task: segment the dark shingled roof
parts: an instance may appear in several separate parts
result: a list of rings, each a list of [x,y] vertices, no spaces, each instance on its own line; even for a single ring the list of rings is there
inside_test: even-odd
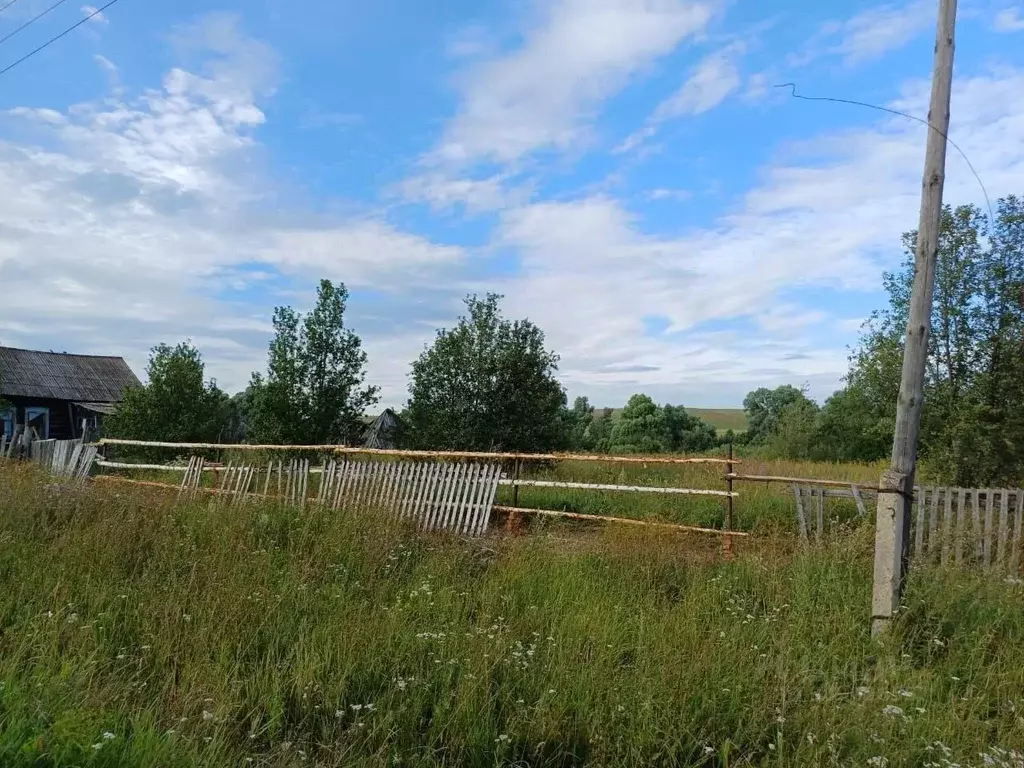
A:
[[[142,385],[123,358],[81,355],[25,350],[0,346],[0,395],[101,403],[120,402],[124,391],[127,387]]]

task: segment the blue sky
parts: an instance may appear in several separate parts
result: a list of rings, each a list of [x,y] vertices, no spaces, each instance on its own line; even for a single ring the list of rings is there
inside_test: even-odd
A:
[[[0,79],[0,344],[126,356],[140,373],[153,343],[193,338],[221,386],[234,391],[263,366],[274,305],[308,307],[318,278],[344,281],[351,291],[349,319],[370,355],[369,375],[390,405],[404,402],[408,365],[438,328],[455,322],[467,292],[501,292],[507,314],[537,321],[562,359],[560,374],[570,396],[587,395],[598,405],[618,405],[636,391],[692,406],[733,406],[758,385],[803,384],[820,400],[837,387],[861,321],[884,302],[880,275],[901,262],[900,233],[916,225],[925,127],[857,106],[795,100],[776,84],[794,81],[802,94],[862,100],[926,116],[936,9],[934,2],[821,4],[795,0],[745,4],[712,0],[549,0],[545,2],[405,2],[185,0],[175,3],[124,0]],[[960,2],[952,131],[994,197],[1024,191],[1024,6],[1009,0]],[[0,46],[0,68],[81,18],[90,9],[72,0]],[[960,157],[950,152],[946,200],[981,203],[981,191]],[[21,0],[0,16],[0,38],[51,3]]]

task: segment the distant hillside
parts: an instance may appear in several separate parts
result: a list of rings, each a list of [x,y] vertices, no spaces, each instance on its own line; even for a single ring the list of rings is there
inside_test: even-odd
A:
[[[747,430],[748,424],[743,408],[719,409],[686,408],[687,412],[698,417],[723,432],[731,428],[735,432],[743,432]]]
[[[714,427],[720,432],[724,432],[730,429],[737,433],[746,431],[748,426],[745,413],[742,408],[724,408],[720,409],[686,408],[687,412],[700,418]],[[622,409],[617,407],[612,414],[613,419],[617,418]],[[596,411],[601,411],[598,407]]]

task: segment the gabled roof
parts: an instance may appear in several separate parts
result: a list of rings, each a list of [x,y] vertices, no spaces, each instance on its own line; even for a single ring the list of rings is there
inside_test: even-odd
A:
[[[125,388],[142,384],[122,358],[35,351],[0,346],[0,395],[101,403],[120,403]]]
[[[403,426],[400,420],[391,408],[387,408],[373,420],[367,428],[364,437],[364,447],[376,449],[389,449],[394,448]]]

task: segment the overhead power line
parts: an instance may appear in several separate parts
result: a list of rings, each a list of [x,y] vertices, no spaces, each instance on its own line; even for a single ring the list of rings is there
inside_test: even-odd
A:
[[[0,76],[5,74],[28,59],[40,52],[52,44],[95,17],[99,15],[108,8],[115,4],[119,0],[110,0],[110,1],[76,23],[12,63],[0,70]]]
[[[48,14],[68,0],[58,0],[54,4],[50,6],[31,19],[27,21],[17,28],[0,39],[0,44],[5,42]]]
[[[994,213],[987,190],[979,174],[964,151],[946,133],[925,119],[901,111],[870,103],[850,99],[816,96],[809,96],[798,94],[794,83],[785,83],[774,86],[776,88],[790,88],[792,97],[800,100],[811,101],[830,102],[858,106],[872,109],[913,120],[924,125],[939,135],[945,140],[960,154],[978,183],[984,196],[989,213],[989,219],[990,223],[995,221]]]
[[[19,1],[20,0],[10,0],[2,6],[0,6],[0,13],[1,13]]]

